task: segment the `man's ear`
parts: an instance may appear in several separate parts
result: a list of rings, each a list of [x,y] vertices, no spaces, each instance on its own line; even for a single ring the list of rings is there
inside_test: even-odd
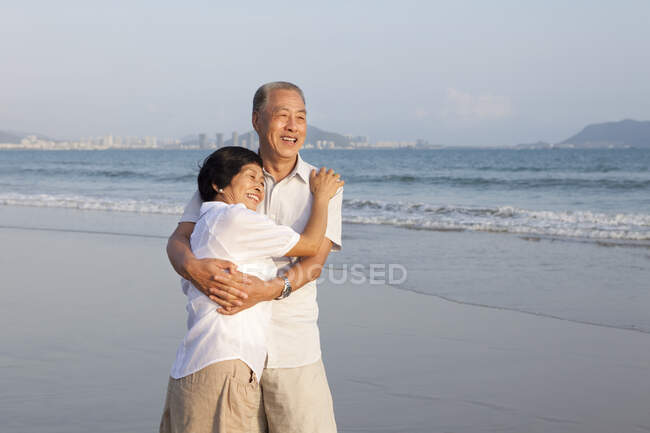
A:
[[[259,118],[259,114],[258,116],[257,111],[253,111],[253,115],[251,118],[251,123],[253,124],[253,128],[256,132],[257,130],[257,121]]]
[[[259,133],[258,124],[258,123],[260,119],[259,112],[255,111],[253,111],[252,116],[252,124],[255,131]]]

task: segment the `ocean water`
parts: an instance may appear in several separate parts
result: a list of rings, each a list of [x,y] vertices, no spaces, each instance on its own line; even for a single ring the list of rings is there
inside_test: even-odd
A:
[[[650,177],[650,151],[634,149],[589,150],[406,149],[402,150],[302,151],[303,158],[315,165],[336,168],[346,181],[343,212],[345,253],[329,259],[339,271],[352,263],[360,263],[368,273],[371,263],[398,263],[408,270],[408,280],[394,284],[395,288],[436,296],[455,301],[650,333]],[[210,151],[112,151],[0,151],[0,225],[52,227],[39,216],[48,211],[59,222],[55,228],[105,232],[124,232],[152,236],[168,236],[175,219],[195,189],[198,164]]]
[[[650,241],[650,151],[633,149],[591,150],[481,150],[469,149],[408,150],[302,151],[304,159],[316,165],[323,165],[337,169],[346,181],[344,209],[344,222],[387,225],[417,229],[501,232],[589,240]],[[178,214],[194,190],[198,164],[210,151],[112,151],[0,151],[0,205],[55,207],[145,213]]]

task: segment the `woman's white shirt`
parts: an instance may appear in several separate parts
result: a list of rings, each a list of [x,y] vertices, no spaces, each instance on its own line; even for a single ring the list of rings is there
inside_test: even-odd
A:
[[[182,284],[183,291],[188,297],[187,307],[188,317],[187,322],[188,332],[180,346],[171,373],[172,378],[184,377],[216,362],[232,359],[241,359],[261,378],[267,353],[267,335],[271,314],[270,302],[262,302],[231,316],[222,315],[215,310],[220,307],[186,280]],[[288,226],[278,225],[267,217],[248,209],[242,204],[231,205],[221,202],[206,202],[201,205],[200,217],[195,226],[190,240],[192,251],[197,258],[217,258],[230,261],[236,264],[239,271],[267,280],[276,277],[277,267],[271,258],[283,256],[294,247],[301,236]]]

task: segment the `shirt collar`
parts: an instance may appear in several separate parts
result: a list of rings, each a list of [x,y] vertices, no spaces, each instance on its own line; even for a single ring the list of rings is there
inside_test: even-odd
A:
[[[296,174],[300,178],[306,183],[309,183],[309,181],[311,170],[311,168],[306,162],[305,163],[298,152],[296,164],[294,168],[286,178],[293,178]],[[264,169],[263,171],[266,176],[272,176]]]
[[[296,166],[293,171],[292,174],[298,174],[302,179],[305,183],[308,183],[310,177],[311,169],[308,164],[303,161],[300,155],[301,154],[298,154],[298,158]]]
[[[216,201],[212,201],[202,202],[200,209],[200,214],[199,218],[201,217],[211,209],[217,207],[229,206],[226,202]]]

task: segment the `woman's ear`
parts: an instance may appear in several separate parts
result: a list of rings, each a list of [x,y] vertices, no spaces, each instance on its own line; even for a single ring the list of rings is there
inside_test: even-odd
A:
[[[212,187],[214,191],[218,193],[222,193],[223,191],[223,189],[219,188],[216,184],[212,183]]]

